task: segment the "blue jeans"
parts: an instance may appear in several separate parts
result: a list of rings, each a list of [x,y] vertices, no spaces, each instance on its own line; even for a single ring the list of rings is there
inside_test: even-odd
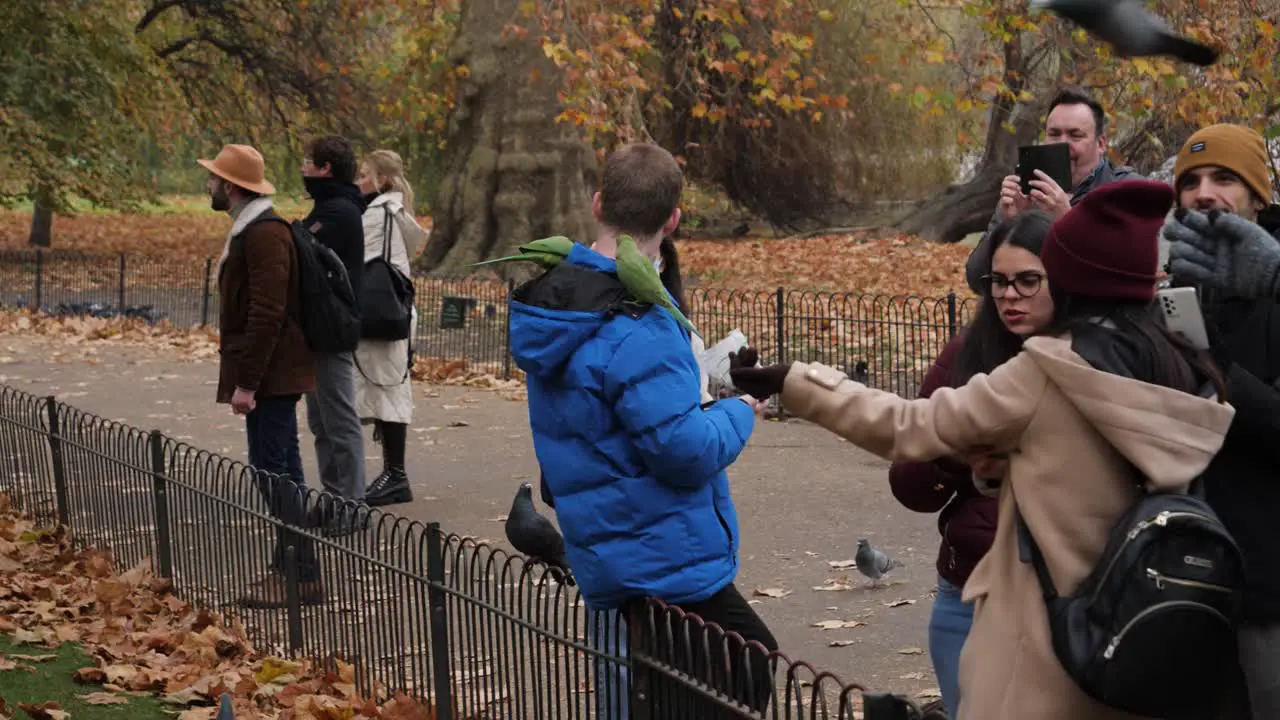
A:
[[[614,662],[598,656],[595,661],[595,695],[597,699],[597,719],[602,720],[628,720],[630,699],[629,688],[629,670],[624,664],[628,657],[628,622],[623,610],[611,609],[597,612],[588,611],[587,630],[588,645],[594,649],[622,659]]]
[[[300,454],[296,408],[299,396],[259,397],[253,411],[245,416],[249,463],[256,471],[256,482],[271,514],[286,526],[277,528],[276,543],[270,565],[271,569],[284,572],[285,546],[294,545],[299,582],[311,582],[319,579],[319,570],[313,542],[308,536],[293,529],[305,526],[305,482]]]
[[[958,676],[961,651],[973,622],[973,605],[961,602],[961,588],[938,576],[938,590],[931,616],[928,631],[929,650],[944,703],[949,718],[957,718],[960,699]]]

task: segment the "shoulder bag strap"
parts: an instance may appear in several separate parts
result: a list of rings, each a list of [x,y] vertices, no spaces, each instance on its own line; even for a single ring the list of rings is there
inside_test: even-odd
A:
[[[390,209],[387,205],[383,205],[386,212],[384,223],[384,239],[382,255],[383,259],[390,264],[391,248],[391,241],[392,229],[391,231],[392,215]]]

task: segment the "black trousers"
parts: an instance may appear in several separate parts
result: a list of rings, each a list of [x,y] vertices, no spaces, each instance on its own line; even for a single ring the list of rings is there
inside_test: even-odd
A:
[[[632,689],[634,702],[650,702],[648,717],[666,720],[697,720],[742,717],[692,685],[690,679],[717,693],[762,713],[768,706],[774,690],[773,669],[767,655],[758,648],[745,645],[753,640],[771,651],[778,650],[777,640],[734,585],[730,584],[706,600],[677,606],[683,611],[699,616],[706,624],[639,602],[631,607],[632,638],[635,649],[656,668],[642,661],[635,664],[636,680],[642,684]],[[725,632],[737,633],[743,640],[726,637]],[[685,677],[679,678],[668,675],[672,668]],[[718,625],[724,633],[707,627],[711,623]],[[641,713],[633,708],[633,717]]]

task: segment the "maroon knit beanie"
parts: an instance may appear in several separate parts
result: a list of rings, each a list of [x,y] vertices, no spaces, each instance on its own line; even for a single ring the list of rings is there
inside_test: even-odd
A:
[[[1090,192],[1065,215],[1052,224],[1043,246],[1041,257],[1051,287],[1071,294],[1100,299],[1150,301],[1156,293],[1159,234],[1175,198],[1173,188],[1165,183],[1147,180],[1120,180],[1105,184]]]

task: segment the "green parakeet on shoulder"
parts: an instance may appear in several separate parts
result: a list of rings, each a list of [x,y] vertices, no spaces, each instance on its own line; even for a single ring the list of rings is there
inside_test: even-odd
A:
[[[690,332],[701,336],[693,325],[675,305],[665,290],[658,273],[651,260],[640,252],[634,238],[625,234],[618,237],[616,257],[617,274],[624,287],[640,302],[661,306],[669,311],[680,325]]]
[[[572,239],[564,236],[552,236],[532,241],[518,247],[520,254],[493,259],[470,264],[470,266],[477,266],[508,261],[531,261],[548,268],[557,266],[569,253],[575,243]]]

